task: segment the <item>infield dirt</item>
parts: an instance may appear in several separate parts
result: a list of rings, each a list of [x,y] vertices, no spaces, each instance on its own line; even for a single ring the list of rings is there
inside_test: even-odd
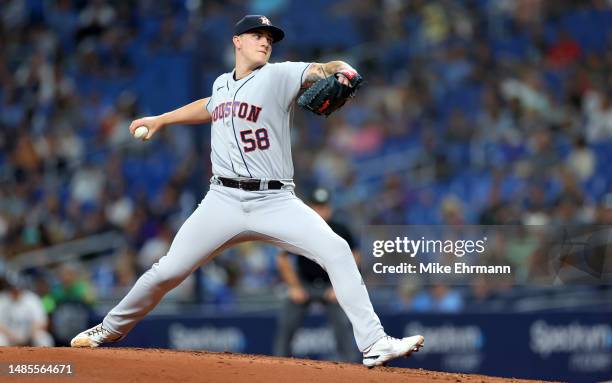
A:
[[[420,383],[425,382],[535,382],[525,380],[500,378],[479,375],[455,374],[413,369],[387,367],[368,369],[358,364],[351,364],[242,354],[154,349],[112,348],[87,349],[55,348],[2,347],[0,351],[0,381],[5,382],[206,382],[262,382],[266,383],[279,382],[329,382],[340,383],[383,382],[387,383],[400,382]],[[8,375],[8,364],[70,364],[73,374],[69,375]]]

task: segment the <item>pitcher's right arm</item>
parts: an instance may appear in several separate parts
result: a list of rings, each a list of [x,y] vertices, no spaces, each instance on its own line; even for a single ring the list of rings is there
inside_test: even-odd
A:
[[[156,116],[145,117],[134,120],[129,127],[131,134],[134,134],[135,129],[140,126],[146,126],[149,130],[145,140],[149,139],[162,128],[169,125],[186,124],[203,124],[211,122],[212,117],[206,108],[206,106],[210,99],[210,97],[200,99],[172,111]]]

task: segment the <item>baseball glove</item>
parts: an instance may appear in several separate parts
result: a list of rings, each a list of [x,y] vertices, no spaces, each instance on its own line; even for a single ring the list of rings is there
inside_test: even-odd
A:
[[[352,98],[363,82],[362,76],[355,72],[338,72],[333,75],[316,82],[301,95],[298,100],[298,105],[315,113],[315,114],[328,116],[343,106],[349,98]],[[351,87],[341,84],[336,77],[342,74],[350,81]]]

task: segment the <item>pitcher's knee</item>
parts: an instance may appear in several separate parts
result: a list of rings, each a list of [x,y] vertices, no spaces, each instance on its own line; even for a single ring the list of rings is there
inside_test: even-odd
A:
[[[326,242],[324,246],[319,249],[319,255],[324,262],[325,263],[334,263],[339,262],[341,263],[351,261],[355,262],[351,250],[347,242],[341,237],[338,236]]]
[[[153,284],[162,289],[167,291],[179,285],[190,273],[176,268],[167,267],[160,267],[160,265],[156,264],[148,272],[152,274]]]

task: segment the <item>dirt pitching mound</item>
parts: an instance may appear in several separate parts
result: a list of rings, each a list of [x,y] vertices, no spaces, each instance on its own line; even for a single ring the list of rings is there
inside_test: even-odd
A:
[[[195,381],[240,383],[245,382],[317,382],[352,383],[369,382],[411,382],[415,383],[428,382],[527,382],[526,380],[506,379],[477,375],[455,374],[427,371],[418,369],[390,368],[380,368],[368,369],[358,364],[339,363],[241,354],[151,349],[117,348],[84,349],[66,348],[26,348],[9,347],[0,349],[0,381],[7,382],[49,381],[58,382],[190,382]],[[72,375],[66,375],[67,368],[64,368],[64,375],[46,373],[44,377],[39,375],[9,374],[10,365],[45,365],[70,365]]]

